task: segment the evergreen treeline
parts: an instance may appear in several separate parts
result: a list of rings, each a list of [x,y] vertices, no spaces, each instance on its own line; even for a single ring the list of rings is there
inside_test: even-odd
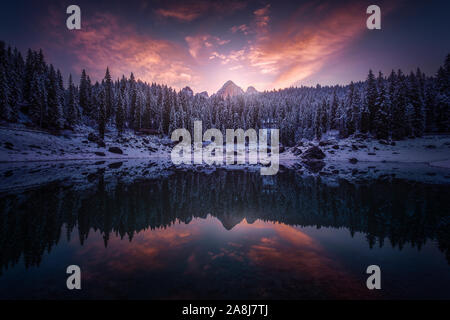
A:
[[[301,138],[318,139],[328,130],[338,130],[342,138],[356,133],[369,134],[378,139],[398,139],[421,136],[425,133],[440,133],[449,132],[450,76],[450,53],[435,76],[428,77],[418,69],[406,76],[401,70],[392,71],[387,77],[380,73],[376,76],[370,70],[366,81],[345,85],[290,88],[256,94],[243,95],[224,99],[216,95],[210,97],[200,94],[195,95],[188,86],[179,92],[165,85],[149,84],[135,79],[133,74],[113,81],[108,68],[103,80],[94,84],[84,69],[78,85],[69,75],[67,86],[64,87],[61,72],[45,62],[43,53],[29,50],[24,61],[20,52],[0,42],[0,118],[12,122],[17,121],[21,113],[27,115],[37,127],[55,129],[72,128],[77,122],[95,126],[102,138],[108,125],[115,127],[119,135],[126,129],[153,129],[168,135],[176,128],[186,128],[191,131],[195,120],[202,120],[204,129],[217,128],[223,131],[229,128],[279,128],[282,144],[292,145]]]

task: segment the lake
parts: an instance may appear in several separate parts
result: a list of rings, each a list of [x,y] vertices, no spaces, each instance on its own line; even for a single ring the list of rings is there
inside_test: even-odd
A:
[[[0,199],[0,299],[359,299],[450,298],[450,204],[448,184],[435,184],[388,177],[358,181],[336,178],[332,181],[319,175],[306,175],[287,169],[274,176],[261,176],[258,170],[178,170],[166,167],[163,175],[151,171],[155,164],[145,163],[136,167],[144,173],[138,177],[122,163],[111,164],[99,162],[94,165],[46,164],[45,168],[33,169],[25,165],[2,171],[5,177],[23,182],[1,190]],[[81,268],[82,290],[67,290],[66,285],[66,267],[74,264]],[[377,264],[381,269],[381,290],[368,290],[366,286],[366,267]],[[31,183],[34,177],[54,176],[64,171],[66,176]]]

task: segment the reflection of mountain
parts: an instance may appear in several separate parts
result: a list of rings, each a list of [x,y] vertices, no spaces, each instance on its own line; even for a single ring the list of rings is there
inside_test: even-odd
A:
[[[111,232],[132,239],[135,234],[147,228],[160,228],[169,226],[177,220],[188,223],[195,217],[206,217],[209,213],[218,218],[226,229],[230,229],[244,219],[251,223],[257,219],[280,222],[291,225],[344,228],[352,232],[365,232],[369,245],[374,246],[377,242],[381,247],[388,239],[391,245],[400,249],[408,242],[419,248],[428,240],[436,240],[450,262],[450,217],[448,213],[449,202],[445,186],[412,183],[400,180],[387,181],[376,180],[364,185],[354,185],[342,179],[338,185],[331,186],[322,182],[320,178],[303,178],[289,171],[270,177],[263,177],[257,173],[219,170],[210,174],[191,172],[177,172],[170,177],[124,183],[119,175],[106,178],[101,170],[97,176],[95,186],[84,190],[81,184],[54,183],[20,193],[5,195],[0,198],[0,264],[2,269],[18,262],[22,254],[27,266],[39,264],[44,252],[58,243],[64,225],[68,228],[67,236],[77,226],[81,243],[85,241],[91,229],[101,230],[106,246]]]
[[[240,223],[242,222],[243,218],[235,215],[234,216],[232,212],[231,214],[223,214],[220,218],[220,220],[223,226],[226,230],[230,230]]]

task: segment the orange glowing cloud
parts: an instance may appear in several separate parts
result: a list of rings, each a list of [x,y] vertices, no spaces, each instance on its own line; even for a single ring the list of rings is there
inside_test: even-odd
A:
[[[169,37],[165,36],[157,37],[158,29],[145,33],[134,24],[108,13],[98,13],[83,19],[82,31],[67,31],[60,24],[64,19],[58,9],[60,16],[46,17],[45,24],[58,23],[60,25],[47,25],[50,36],[48,45],[51,49],[58,45],[60,55],[68,51],[75,57],[70,62],[70,72],[79,74],[84,68],[93,80],[102,80],[108,65],[114,78],[134,73],[135,77],[144,81],[166,84],[177,89],[189,86],[198,92],[206,90],[211,93],[217,91],[227,80],[231,80],[243,86],[254,86],[259,90],[283,88],[309,81],[322,74],[326,66],[338,63],[347,49],[367,30],[365,24],[367,16],[364,8],[361,4],[349,3],[342,5],[322,4],[314,1],[300,6],[280,23],[276,24],[276,16],[272,17],[273,5],[268,4],[249,12],[248,21],[241,21],[235,25],[231,24],[224,25],[224,33],[200,28],[191,29],[187,27],[181,32]],[[175,19],[181,22],[188,22],[210,16],[220,17],[246,7],[246,3],[242,1],[216,2],[198,0],[181,3],[170,2],[163,7],[156,9],[155,13],[162,19]],[[395,8],[392,4],[383,4],[383,18]]]
[[[204,35],[190,36],[186,36],[185,40],[189,48],[189,52],[193,58],[197,59],[198,58],[202,58],[206,60],[207,58],[211,58],[211,56],[218,55],[216,51],[214,51],[218,46],[222,46],[230,42],[230,40],[225,40],[218,37],[212,36],[208,34],[202,34]]]
[[[90,19],[84,19],[82,30],[68,33],[66,37],[62,37],[58,34],[52,38],[58,40],[48,45],[69,48],[71,53],[76,56],[76,62],[72,63],[72,70],[78,74],[82,69],[86,69],[88,73],[93,79],[98,80],[103,78],[107,66],[111,71],[113,77],[119,77],[123,74],[128,76],[132,71],[136,78],[143,81],[167,84],[176,88],[181,88],[187,84],[198,84],[198,75],[191,69],[192,59],[185,47],[172,41],[156,38],[149,35],[141,34],[131,25],[110,14],[104,13],[99,13]]]
[[[175,3],[165,8],[160,8],[155,11],[160,16],[166,18],[171,18],[176,19],[182,22],[190,22],[199,18],[203,16],[209,12],[218,13],[224,14],[229,13],[245,8],[246,3],[242,1],[227,1],[226,3],[202,0],[196,0],[192,1],[188,1],[181,3]]]
[[[274,80],[268,87],[275,88],[282,88],[290,86],[315,74],[326,64],[336,59],[352,42],[366,31],[365,24],[366,15],[363,6],[353,4],[338,7],[340,8],[330,8],[326,5],[307,4],[302,6],[290,17],[285,24],[278,28],[279,31],[266,35],[257,37],[248,49],[247,55],[251,66],[259,69],[262,74],[271,74],[275,76]],[[269,6],[255,11],[257,29],[266,32],[268,27],[269,17]],[[392,10],[392,6],[385,6],[383,13],[385,14]],[[315,19],[307,19],[312,16]]]

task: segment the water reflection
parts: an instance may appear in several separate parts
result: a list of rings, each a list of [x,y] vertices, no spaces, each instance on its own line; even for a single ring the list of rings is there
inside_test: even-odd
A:
[[[53,183],[33,189],[4,194],[0,200],[0,270],[6,274],[0,282],[12,287],[14,275],[8,278],[8,269],[18,269],[22,258],[24,267],[39,267],[48,255],[49,261],[57,260],[62,264],[70,260],[82,266],[84,280],[92,285],[80,295],[110,298],[126,297],[145,298],[353,298],[377,297],[381,293],[366,291],[365,278],[357,257],[343,258],[343,246],[324,245],[328,240],[319,241],[320,237],[329,236],[335,244],[340,239],[346,239],[344,245],[367,243],[367,247],[355,249],[362,257],[372,248],[394,248],[388,255],[398,254],[405,247],[407,252],[419,253],[424,246],[436,247],[450,261],[450,224],[448,190],[446,186],[415,183],[401,180],[375,180],[360,186],[341,179],[337,184],[328,184],[319,177],[304,178],[289,170],[272,177],[262,177],[258,173],[220,170],[208,174],[196,172],[176,172],[168,177],[125,182],[122,175],[105,176],[103,169],[88,177],[93,184]],[[51,253],[59,247],[71,257],[66,259],[61,252]],[[54,297],[54,292],[40,292],[44,296]],[[27,295],[27,290],[18,290],[17,296]],[[0,296],[6,298],[10,293],[0,290]],[[316,228],[323,228],[319,238]],[[64,297],[69,293],[56,291]]]

